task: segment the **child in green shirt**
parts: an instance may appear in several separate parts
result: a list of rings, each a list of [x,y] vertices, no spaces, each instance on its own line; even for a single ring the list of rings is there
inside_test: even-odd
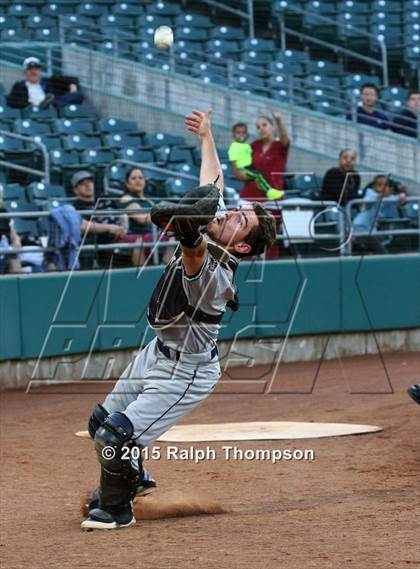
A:
[[[236,169],[240,170],[245,179],[250,180],[254,180],[259,189],[266,194],[268,200],[277,200],[283,198],[285,192],[272,187],[261,173],[252,169],[252,148],[250,144],[246,142],[249,135],[247,125],[241,122],[233,125],[232,130],[233,140],[228,149],[228,157],[230,162],[234,163]]]

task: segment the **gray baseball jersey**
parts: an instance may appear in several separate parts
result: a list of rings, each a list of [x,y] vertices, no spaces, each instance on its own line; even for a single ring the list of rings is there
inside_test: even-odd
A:
[[[134,359],[126,369],[112,391],[102,404],[108,412],[123,412],[132,422],[134,429],[134,439],[138,445],[148,446],[208,396],[214,388],[221,374],[215,345],[220,327],[220,320],[228,302],[234,299],[236,290],[233,279],[236,262],[223,248],[209,241],[205,260],[198,274],[191,277],[187,276],[182,266],[181,250],[170,262],[157,286],[159,294],[152,296],[148,318],[154,322],[160,315],[155,305],[165,304],[165,290],[173,285],[169,277],[177,276],[174,290],[182,288],[181,300],[186,299],[189,305],[203,312],[206,321],[195,318],[196,312],[189,316],[182,310],[175,320],[163,326],[155,326],[157,335]],[[219,214],[223,214],[226,208],[222,196],[219,201]],[[159,340],[169,351],[170,358],[159,346]]]

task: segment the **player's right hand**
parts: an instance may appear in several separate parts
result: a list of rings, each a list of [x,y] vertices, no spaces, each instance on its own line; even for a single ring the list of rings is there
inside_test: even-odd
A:
[[[188,131],[198,135],[200,138],[205,136],[211,133],[211,127],[210,120],[212,109],[208,109],[208,110],[204,112],[196,110],[192,110],[190,114],[185,117],[185,125]]]

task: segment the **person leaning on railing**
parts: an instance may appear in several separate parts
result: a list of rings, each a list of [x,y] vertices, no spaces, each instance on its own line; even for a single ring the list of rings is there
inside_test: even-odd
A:
[[[145,248],[144,245],[153,243],[154,239],[150,217],[149,209],[153,206],[153,202],[145,197],[144,193],[146,188],[147,181],[142,169],[134,167],[127,171],[123,186],[124,193],[121,198],[119,204],[122,209],[139,210],[138,212],[128,214],[128,230],[126,235],[120,237],[119,241],[125,243],[138,243],[140,246],[133,249],[132,254],[132,262],[133,266],[140,266],[144,265],[150,252],[149,248]],[[174,247],[165,247],[162,252],[162,262],[166,264],[172,256],[174,252]],[[165,234],[159,235],[160,241],[168,241],[171,239]]]
[[[382,174],[376,176],[368,185],[365,190],[364,197],[366,201],[362,206],[360,211],[354,218],[352,223],[354,238],[353,250],[363,253],[367,252],[378,253],[387,253],[386,246],[390,241],[390,237],[377,237],[370,234],[377,229],[378,221],[386,219],[395,219],[400,217],[399,205],[403,205],[406,201],[406,193],[400,185],[392,180],[387,176]],[[361,233],[367,233],[371,235],[357,236]]]

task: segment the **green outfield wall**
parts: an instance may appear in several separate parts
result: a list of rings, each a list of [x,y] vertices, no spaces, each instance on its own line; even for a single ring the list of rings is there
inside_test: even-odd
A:
[[[240,291],[241,308],[237,313],[227,312],[224,318],[220,338],[224,340],[314,334],[406,329],[420,327],[420,255],[415,255],[386,256],[272,261],[268,262],[243,262],[238,270],[236,281]],[[0,278],[0,360],[15,360],[99,351],[109,351],[136,347],[152,338],[153,334],[147,327],[146,306],[152,290],[162,270],[159,266],[138,271],[134,269],[53,274],[6,276]]]

